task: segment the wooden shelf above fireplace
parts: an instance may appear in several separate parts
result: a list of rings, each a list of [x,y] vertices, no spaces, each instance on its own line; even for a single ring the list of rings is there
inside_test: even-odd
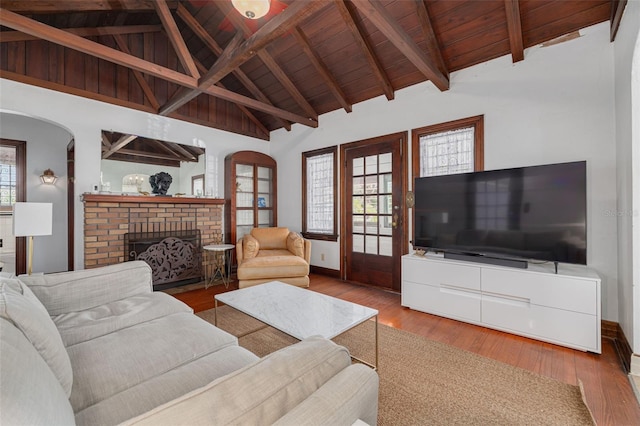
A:
[[[82,196],[82,201],[87,202],[120,202],[143,203],[152,203],[156,204],[160,203],[181,204],[224,204],[224,199],[216,198],[177,197],[167,196],[138,196],[114,194],[104,194],[84,193]]]

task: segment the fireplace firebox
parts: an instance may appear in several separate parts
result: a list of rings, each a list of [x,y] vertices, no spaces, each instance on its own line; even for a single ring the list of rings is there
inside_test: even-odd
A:
[[[199,229],[183,229],[181,230],[168,230],[148,232],[131,232],[124,235],[125,261],[142,260],[149,264],[152,269],[153,287],[155,291],[201,281],[203,276],[201,235]]]

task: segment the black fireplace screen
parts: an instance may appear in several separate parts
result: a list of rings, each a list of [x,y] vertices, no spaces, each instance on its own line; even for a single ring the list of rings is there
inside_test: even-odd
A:
[[[199,229],[189,229],[187,230],[177,230],[150,232],[137,232],[125,234],[125,259],[129,261],[134,260],[142,260],[149,264],[152,269],[153,284],[154,289],[158,290],[200,281],[203,273],[202,264],[201,235]]]

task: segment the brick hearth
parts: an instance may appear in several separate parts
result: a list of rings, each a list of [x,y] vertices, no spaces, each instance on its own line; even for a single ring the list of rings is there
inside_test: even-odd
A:
[[[105,195],[97,194],[84,194],[84,248],[85,268],[90,268],[124,262],[124,235],[131,232],[160,232],[179,229],[184,226],[200,229],[202,241],[202,245],[214,244],[222,241],[222,224],[224,200],[218,199]]]

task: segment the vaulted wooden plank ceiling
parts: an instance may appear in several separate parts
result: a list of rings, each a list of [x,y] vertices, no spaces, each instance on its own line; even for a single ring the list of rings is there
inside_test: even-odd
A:
[[[6,78],[268,140],[270,132],[280,128],[291,129],[292,122],[317,128],[320,115],[340,108],[350,113],[354,104],[382,95],[392,103],[396,90],[429,80],[438,90],[446,91],[454,84],[450,80],[450,73],[508,54],[514,62],[526,60],[525,49],[576,32],[588,26],[610,20],[612,41],[627,0],[271,0],[270,11],[265,17],[255,20],[245,18],[226,0],[1,0],[0,9],[0,76]],[[118,142],[118,134],[104,143],[106,153]]]

